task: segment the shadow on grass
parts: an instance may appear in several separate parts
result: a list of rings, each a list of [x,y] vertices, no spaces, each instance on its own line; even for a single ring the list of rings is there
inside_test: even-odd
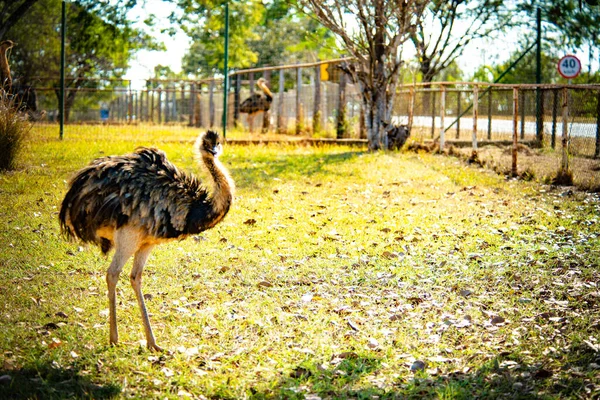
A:
[[[112,383],[102,386],[92,382],[78,370],[73,368],[58,368],[46,363],[38,363],[38,364],[19,369],[0,369],[0,399],[64,399],[81,398],[100,399],[113,398],[121,394],[121,387]]]
[[[519,357],[511,354],[498,356],[488,361],[476,370],[461,372],[436,373],[419,371],[409,378],[399,378],[393,382],[386,381],[386,385],[378,384],[379,370],[382,366],[382,360],[374,357],[362,357],[358,356],[345,359],[334,367],[309,361],[301,364],[288,375],[275,384],[266,392],[253,392],[249,393],[251,399],[416,399],[471,399],[475,398],[490,399],[500,399],[598,398],[600,394],[600,387],[592,383],[593,371],[582,373],[597,356],[592,350],[579,346],[566,355],[562,367],[554,371],[547,369],[542,365],[528,365]],[[399,375],[406,376],[407,366],[400,366],[405,371],[399,371]]]
[[[240,163],[236,162],[229,166],[229,169],[236,182],[236,186],[241,187],[252,187],[270,181],[274,178],[299,177],[308,177],[320,174],[325,174],[329,177],[342,176],[346,175],[342,172],[336,172],[336,168],[332,166],[355,161],[355,159],[366,152],[357,151],[355,152],[347,152],[334,154],[278,155],[271,157],[264,157],[254,158],[251,164]]]

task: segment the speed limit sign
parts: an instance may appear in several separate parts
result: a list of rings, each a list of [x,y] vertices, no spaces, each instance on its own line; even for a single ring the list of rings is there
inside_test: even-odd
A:
[[[566,55],[559,60],[558,65],[558,71],[562,77],[568,79],[572,79],[576,77],[580,74],[581,68],[581,62],[576,56],[572,55]]]

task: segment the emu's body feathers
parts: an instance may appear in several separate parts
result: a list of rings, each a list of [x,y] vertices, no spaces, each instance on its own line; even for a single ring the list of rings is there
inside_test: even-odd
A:
[[[104,253],[111,249],[97,233],[103,227],[117,229],[125,225],[132,225],[142,230],[146,235],[161,239],[173,239],[200,232],[216,224],[225,214],[211,207],[211,198],[206,187],[196,178],[181,171],[167,159],[165,153],[159,150],[150,148],[141,148],[132,154],[99,158],[83,169],[72,179],[69,190],[63,202],[60,213],[61,228],[68,236],[77,237],[84,241],[100,244]]]

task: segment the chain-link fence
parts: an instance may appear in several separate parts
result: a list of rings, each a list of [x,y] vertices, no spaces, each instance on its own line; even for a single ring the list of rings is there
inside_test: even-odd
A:
[[[575,183],[588,188],[600,188],[600,85],[498,85],[478,83],[433,83],[401,86],[395,97],[391,123],[410,125],[411,140],[424,143],[434,141],[457,148],[470,155],[475,149],[480,160],[498,169],[549,180],[560,170],[568,167],[572,171]],[[232,72],[230,79],[227,110],[228,139],[285,139],[282,134],[327,138],[364,139],[361,121],[361,97],[356,86],[334,66],[340,61],[334,61]],[[68,124],[128,125],[130,129],[142,131],[157,126],[186,126],[196,128],[223,127],[223,81],[218,79],[192,81],[150,80],[96,82],[96,88],[67,89],[65,118]],[[46,117],[38,126],[53,129],[58,118],[57,88],[41,86],[37,89],[39,108],[46,110]],[[262,90],[255,85],[260,77],[265,79],[272,95],[267,112],[255,112],[252,120],[243,108],[244,101]],[[253,123],[253,134],[248,124],[251,119]],[[515,163],[514,148],[518,151]]]

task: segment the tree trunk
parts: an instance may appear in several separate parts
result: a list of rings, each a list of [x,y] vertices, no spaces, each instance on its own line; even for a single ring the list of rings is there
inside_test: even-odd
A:
[[[389,85],[394,87],[388,87],[384,84],[374,88],[368,88],[363,94],[363,106],[365,109],[365,127],[370,150],[388,149],[387,136],[385,133],[383,122],[390,122],[390,117],[393,99],[388,93],[395,91],[395,85]]]

